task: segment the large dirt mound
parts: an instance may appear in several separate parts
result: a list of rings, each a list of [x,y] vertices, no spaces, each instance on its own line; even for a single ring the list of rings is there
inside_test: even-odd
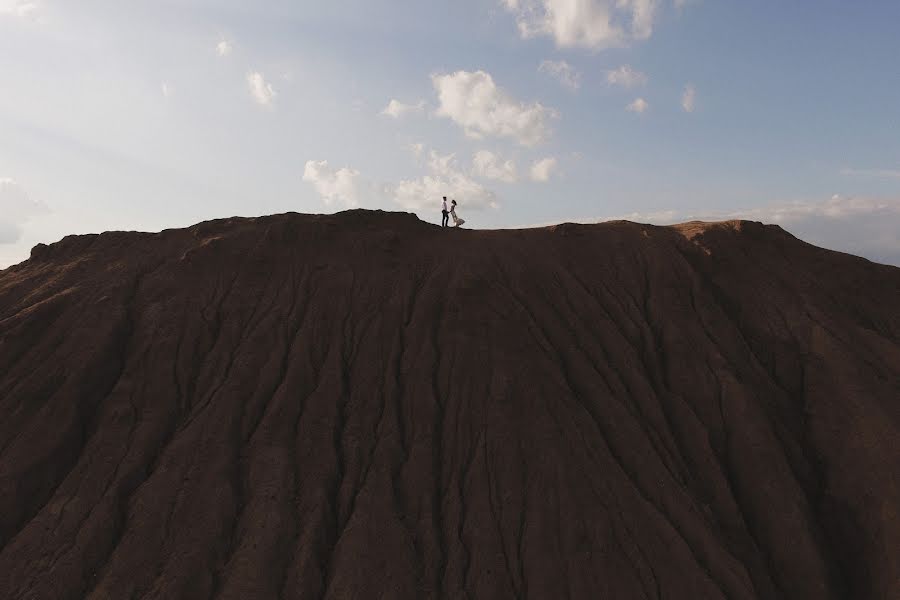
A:
[[[0,598],[603,598],[897,598],[900,582],[900,270],[809,246],[776,227],[744,222],[655,227],[623,222],[514,231],[441,230],[410,215],[355,211],[329,216],[290,215],[217,221],[157,234],[119,233],[74,237],[35,249],[30,260],[0,273]]]

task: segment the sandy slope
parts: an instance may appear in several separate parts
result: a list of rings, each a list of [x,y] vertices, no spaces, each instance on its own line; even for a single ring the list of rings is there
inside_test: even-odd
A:
[[[897,598],[900,578],[900,270],[806,245],[775,227],[746,222],[655,227],[623,222],[517,231],[442,231],[409,215],[355,211],[332,216],[291,215],[217,221],[157,234],[120,233],[75,237],[35,249],[32,259],[0,275],[0,598],[844,598]]]

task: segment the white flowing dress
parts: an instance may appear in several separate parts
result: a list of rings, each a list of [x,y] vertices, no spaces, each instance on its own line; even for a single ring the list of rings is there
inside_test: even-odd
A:
[[[452,206],[450,212],[454,222],[454,227],[458,227],[465,223],[465,221],[457,216],[455,212],[455,206]]]

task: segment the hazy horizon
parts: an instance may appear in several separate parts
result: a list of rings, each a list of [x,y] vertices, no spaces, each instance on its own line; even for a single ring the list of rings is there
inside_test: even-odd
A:
[[[30,247],[72,234],[118,230],[156,231],[217,218],[289,212],[324,213],[354,207],[412,211],[425,221],[439,222],[440,195],[456,197],[468,227],[515,228],[560,222],[623,219],[657,224],[743,218],[778,224],[807,242],[900,266],[900,81],[896,74],[900,4],[879,0],[858,6],[831,0],[774,7],[698,0],[467,0],[445,3],[338,0],[326,4],[286,1],[199,0],[120,3],[108,1],[0,0],[0,62],[5,84],[0,99],[0,269],[28,258]]]

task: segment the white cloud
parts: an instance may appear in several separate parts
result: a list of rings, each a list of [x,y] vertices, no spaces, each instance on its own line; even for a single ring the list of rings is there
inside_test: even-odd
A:
[[[606,80],[609,85],[619,86],[626,88],[632,88],[641,85],[645,85],[648,80],[647,76],[642,72],[636,71],[629,65],[623,65],[618,68],[606,72]]]
[[[171,98],[174,94],[174,87],[170,84],[165,81],[161,83],[161,92],[164,98]]]
[[[470,72],[459,71],[448,75],[432,75],[432,82],[438,95],[439,106],[435,114],[451,119],[463,128],[467,136],[478,139],[488,136],[512,137],[525,146],[533,146],[547,139],[550,134],[548,121],[557,116],[556,112],[536,102],[528,104],[513,99],[503,90],[497,87],[491,75],[483,71]]]
[[[305,166],[303,180],[313,185],[327,205],[340,204],[349,207],[358,206],[365,195],[371,195],[372,199],[395,205],[405,210],[435,212],[439,210],[441,197],[456,198],[462,211],[479,210],[499,207],[497,194],[477,181],[459,165],[455,154],[441,154],[433,150],[427,151],[423,144],[413,144],[409,146],[417,158],[425,158],[419,164],[425,168],[426,174],[417,178],[412,178],[377,185],[361,177],[359,172],[349,167],[338,169],[331,167],[327,161],[308,161]]]
[[[649,105],[644,99],[639,97],[633,101],[633,102],[626,106],[626,111],[634,112],[639,114],[643,113],[649,109]]]
[[[266,81],[264,75],[258,72],[252,72],[247,75],[247,82],[251,95],[256,102],[262,106],[268,107],[272,105],[277,93],[271,84]]]
[[[442,155],[432,149],[429,154],[427,165],[432,174],[443,176],[449,176],[459,171],[455,154]]]
[[[31,218],[47,211],[45,206],[32,200],[26,192],[14,179],[6,177],[0,177],[0,244],[16,243],[20,238],[22,233],[22,226]]]
[[[495,208],[499,207],[495,193],[461,172],[456,171],[446,176],[434,175],[427,175],[421,178],[412,180],[404,180],[396,184],[385,185],[382,190],[390,199],[407,210],[439,210],[439,204],[442,196],[458,199],[461,209],[472,210],[481,210],[487,208]]]
[[[311,160],[306,162],[304,171],[303,180],[313,185],[326,204],[330,205],[336,203],[342,204],[347,207],[357,207],[359,200],[359,172],[347,167],[337,169],[331,168],[326,160],[316,161]]]
[[[690,113],[694,112],[696,101],[696,90],[693,84],[687,84],[684,89],[681,101],[681,105],[684,111]]]
[[[496,154],[486,150],[480,150],[473,155],[473,173],[477,176],[509,183],[514,183],[517,179],[517,170],[514,161],[510,160],[505,161]]]
[[[223,38],[217,43],[215,48],[216,52],[219,57],[226,57],[232,54],[233,48],[233,43],[228,40]]]
[[[431,149],[425,162],[428,173],[420,178],[403,180],[398,183],[383,184],[380,193],[390,201],[408,210],[437,211],[442,196],[457,199],[461,210],[480,210],[499,207],[498,199],[494,192],[475,180],[460,167],[454,154],[443,155]],[[413,146],[418,156],[424,155],[424,148],[420,143]]]
[[[407,114],[415,114],[424,112],[425,106],[425,101],[420,101],[415,104],[405,104],[393,98],[380,114],[398,119]]]
[[[0,0],[0,16],[6,15],[23,18],[37,18],[40,7],[40,3],[33,0]]]
[[[549,157],[537,161],[533,164],[530,170],[530,176],[533,181],[540,182],[546,182],[550,179],[558,164],[557,158]]]
[[[538,68],[539,72],[548,74],[556,79],[565,87],[573,91],[579,89],[581,84],[581,74],[573,67],[563,60],[557,61],[544,60]]]
[[[559,47],[582,47],[596,50],[625,46],[634,41],[650,38],[659,6],[659,0],[501,0],[507,10],[515,15],[520,33],[523,38],[542,36],[551,36]]]

